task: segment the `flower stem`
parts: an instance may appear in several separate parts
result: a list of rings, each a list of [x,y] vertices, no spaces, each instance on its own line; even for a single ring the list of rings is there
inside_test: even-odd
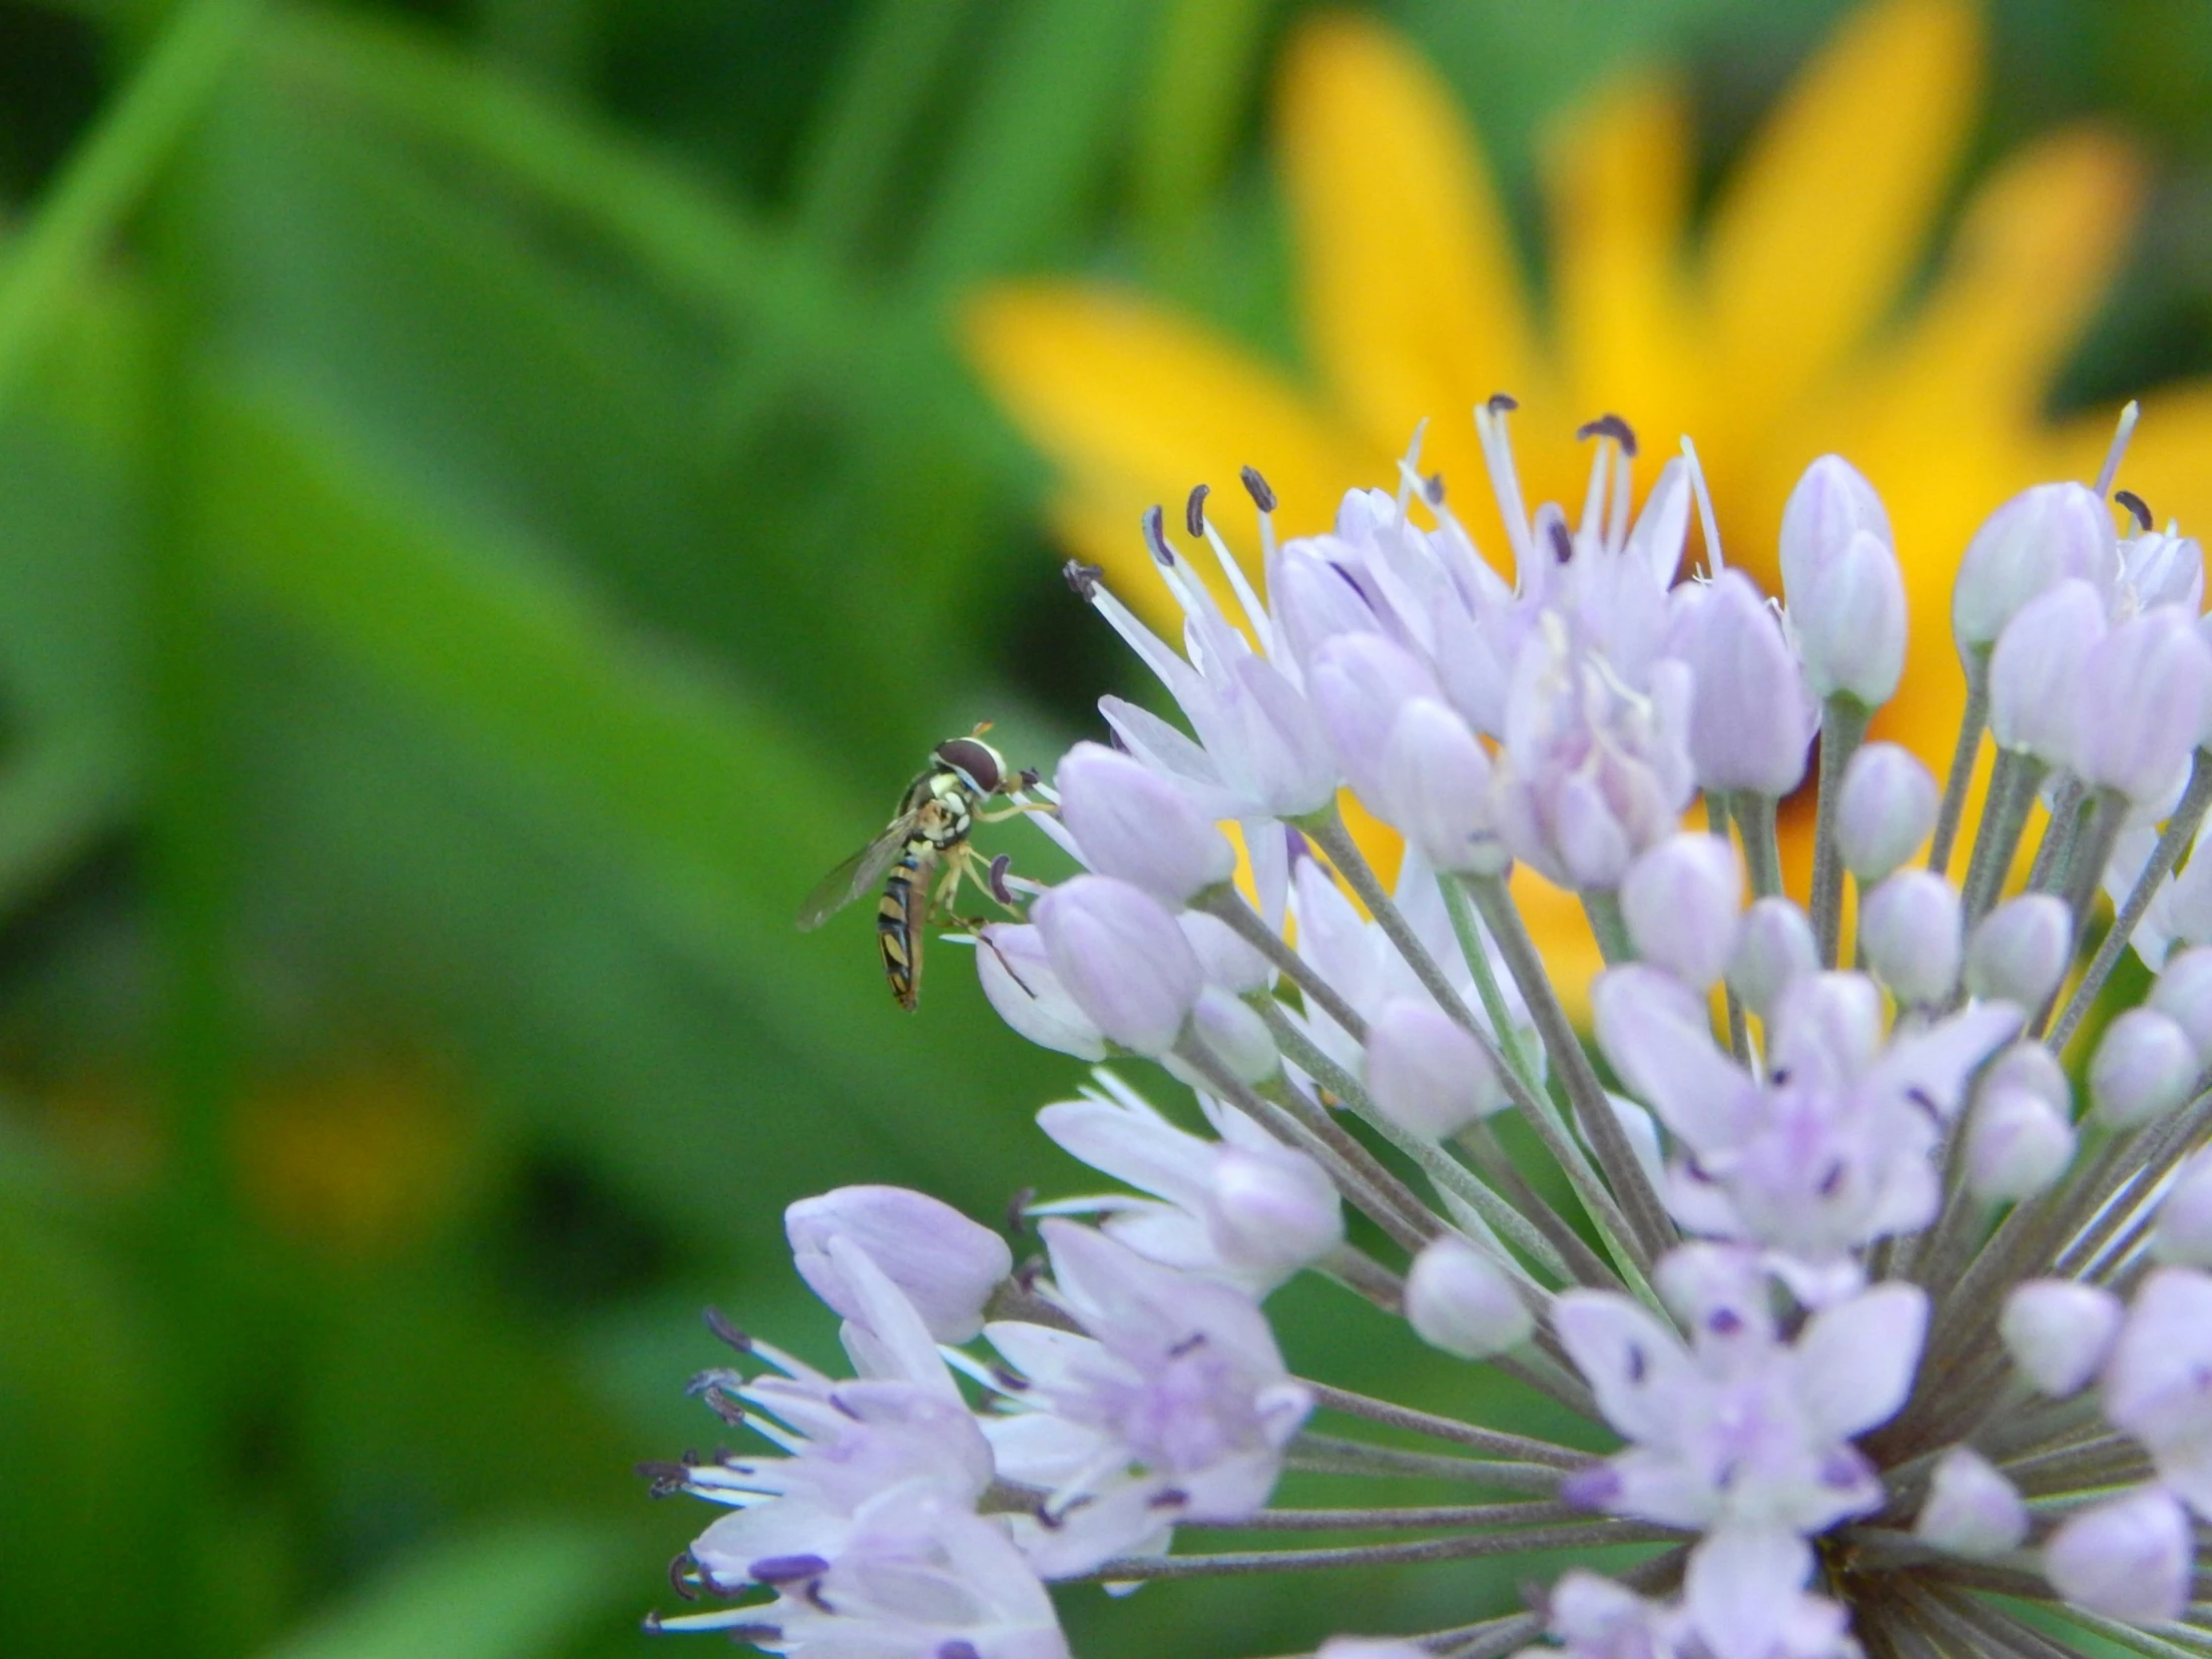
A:
[[[2067,855],[2076,836],[2083,827],[2082,810],[2085,788],[2078,778],[2068,774],[2056,788],[2048,819],[2026,881],[2026,890],[2032,892],[2053,892],[2061,885],[2067,865]]]
[[[1838,818],[1845,769],[1863,743],[1873,711],[1853,695],[1839,692],[1826,700],[1820,747],[1817,825],[1811,894],[1811,914],[1822,966],[1833,969],[1838,965],[1845,872],[1838,843]]]
[[[1581,901],[1604,961],[1608,967],[1635,960],[1635,950],[1627,928],[1617,889],[1591,889],[1580,893]]]
[[[1535,1193],[1487,1124],[1478,1120],[1462,1128],[1456,1139],[1473,1157],[1478,1168],[1513,1199],[1550,1246],[1570,1265],[1572,1271],[1565,1276],[1593,1289],[1616,1289],[1621,1281],[1560,1216]]]
[[[1584,1517],[1586,1512],[1555,1500],[1523,1500],[1496,1504],[1359,1508],[1265,1509],[1233,1525],[1238,1530],[1337,1531],[1491,1526],[1563,1521]]]
[[[2073,918],[2075,939],[2080,937],[2103,873],[2124,824],[2129,803],[2126,797],[2116,790],[2100,789],[2091,798],[2084,824],[2070,851],[2064,873],[2063,894]]]
[[[1776,799],[1740,790],[1731,794],[1730,810],[1740,831],[1749,875],[1755,897],[1784,896],[1784,890],[1779,852]]]
[[[1488,1226],[1504,1234],[1561,1282],[1575,1278],[1558,1252],[1529,1219],[1467,1169],[1431,1143],[1400,1128],[1379,1111],[1360,1083],[1315,1044],[1273,997],[1256,996],[1253,1000],[1284,1055],[1416,1162],[1441,1191],[1457,1196]],[[1526,1272],[1508,1255],[1501,1254],[1500,1265],[1522,1280]],[[1607,1273],[1599,1285],[1609,1289],[1616,1281]]]
[[[1724,989],[1731,1053],[1739,1064],[1750,1067],[1751,1059],[1748,1027],[1742,1001],[1733,984],[1725,984]],[[1716,792],[1708,794],[1705,799],[1709,831],[1724,841],[1730,838],[1730,816],[1725,796]]]
[[[1968,929],[1992,907],[2002,887],[2040,783],[2047,770],[2042,762],[2023,752],[1999,750],[1962,888],[1963,923]]]
[[[1967,693],[1959,731],[1939,810],[1927,867],[1938,874],[1945,874],[1960,824],[1988,713],[1988,683],[1990,647],[1967,650],[1963,663]]]
[[[2188,785],[2145,866],[2060,1015],[2047,1042],[2054,1053],[2061,1053],[2108,977],[2161,884],[2195,836],[2212,805],[2212,754],[2201,749],[2196,752]]]
[[[1594,1520],[1410,1542],[1326,1548],[1129,1557],[1112,1560],[1063,1582],[1119,1582],[1446,1561],[1538,1550],[1584,1548],[1613,1544],[1675,1539],[1680,1531],[1631,1521]]]
[[[1457,941],[1501,1049],[1528,1090],[1537,1092],[1544,1086],[1526,1046],[1525,1032],[1513,1017],[1505,1001],[1463,877],[1439,873],[1438,882]]]
[[[1620,1125],[1501,877],[1484,877],[1472,883],[1472,896],[1516,983],[1612,1190],[1599,1188],[1577,1146],[1563,1133],[1545,1133],[1547,1147],[1557,1139],[1567,1150],[1552,1149],[1587,1204],[1597,1203],[1592,1215],[1617,1262],[1637,1280],[1645,1278],[1651,1262],[1673,1241],[1673,1231]],[[1614,1227],[1625,1235],[1616,1242]]]
[[[1343,1388],[1302,1379],[1315,1392],[1320,1406],[1437,1439],[1442,1439],[1511,1460],[1547,1464],[1562,1470],[1578,1469],[1591,1461],[1591,1454],[1542,1439],[1490,1429],[1456,1419],[1407,1407]]]
[[[1502,1490],[1527,1492],[1550,1498],[1555,1493],[1563,1470],[1554,1465],[1519,1461],[1496,1461],[1407,1450],[1306,1431],[1293,1440],[1285,1452],[1286,1466],[1311,1472],[1385,1478],[1415,1477],[1450,1480]]]
[[[1275,968],[1294,983],[1356,1041],[1366,1042],[1367,1021],[1270,927],[1233,886],[1225,883],[1199,894],[1192,905],[1229,925],[1241,938],[1256,948]]]

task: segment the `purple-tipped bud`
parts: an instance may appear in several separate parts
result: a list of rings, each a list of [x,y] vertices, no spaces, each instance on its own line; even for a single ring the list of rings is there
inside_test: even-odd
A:
[[[863,1305],[833,1263],[829,1247],[831,1237],[842,1237],[858,1247],[909,1300],[934,1339],[946,1343],[966,1342],[981,1330],[985,1303],[1013,1269],[1011,1253],[1002,1238],[929,1195],[892,1186],[851,1186],[796,1202],[785,1211],[785,1229],[799,1273],[826,1304],[845,1319],[862,1319]]]
[[[2025,1282],[2011,1293],[2000,1316],[1999,1334],[2018,1371],[2039,1390],[2050,1397],[2067,1397],[2086,1385],[2103,1364],[2119,1331],[2124,1311],[2118,1299],[2102,1288],[2065,1280],[2048,1279]]]
[[[1363,632],[1336,635],[1319,648],[1307,676],[1307,695],[1326,732],[1345,779],[1364,800],[1379,807],[1383,803],[1382,765],[1386,747],[1400,711],[1414,697],[1440,702],[1440,694],[1429,671],[1406,650],[1380,634]]]
[[[1984,1458],[1966,1446],[1954,1446],[1942,1454],[1932,1473],[1930,1491],[1915,1522],[1914,1532],[1927,1541],[1948,1551],[1970,1557],[1995,1555],[2019,1546],[2027,1536],[2030,1518],[2017,1489]]]
[[[1193,1035],[1240,1081],[1253,1086],[1274,1077],[1281,1070],[1281,1060],[1272,1036],[1261,1015],[1229,989],[1209,983],[1202,986],[1191,1014]]]
[[[2212,656],[2195,630],[2193,617],[2173,607],[2160,607],[2112,627],[2087,656],[2079,684],[2063,688],[2075,707],[2074,768],[2088,784],[2117,790],[2139,805],[2164,796],[2178,781],[2197,742],[2212,692]]]
[[[2147,1005],[2173,1018],[2189,1036],[2201,1064],[2212,1064],[2212,946],[2192,946],[2169,956],[2161,969],[2146,1000]]]
[[[2034,597],[2013,616],[1996,641],[1989,672],[1989,717],[1992,734],[2000,747],[2026,753],[2053,767],[2072,765],[2082,674],[2089,654],[2105,631],[2104,607],[2097,590],[2084,580],[2067,580]]]
[[[1953,634],[1962,651],[1992,644],[2024,605],[2063,580],[2080,579],[2094,584],[2098,596],[2109,589],[2117,560],[2116,536],[2108,507],[2096,493],[2077,483],[2036,485],[1997,508],[1972,537],[1961,561],[1952,593]]]
[[[1778,999],[1796,979],[1819,972],[1819,955],[1811,924],[1803,910],[1786,898],[1770,897],[1756,900],[1744,914],[1726,977],[1746,1006],[1763,1019],[1769,1017]]]
[[[1404,1312],[1415,1333],[1433,1348],[1470,1361],[1484,1360],[1519,1346],[1533,1333],[1534,1318],[1499,1268],[1460,1238],[1447,1234],[1427,1244],[1415,1258],[1405,1281]]]
[[[2181,1165],[2175,1180],[2160,1203],[2151,1244],[2153,1255],[2163,1263],[2212,1270],[2212,1150],[2200,1150]]]
[[[2103,1032],[2090,1064],[2088,1081],[2092,1107],[2099,1121],[2112,1128],[2134,1128],[2150,1122],[2180,1107],[2188,1098],[2201,1067],[2187,1034],[2173,1018],[2150,1007],[2136,1007],[2119,1014]]]
[[[1887,541],[1862,531],[1817,569],[1809,583],[1787,594],[1809,689],[1817,699],[1844,694],[1871,708],[1885,704],[1896,692],[1904,671],[1908,629],[1908,606],[1901,569],[1895,551]]]
[[[1180,906],[1204,889],[1228,881],[1235,868],[1235,848],[1184,789],[1125,754],[1088,742],[1077,744],[1060,762],[1055,778],[1061,816],[1094,870],[1136,884],[1169,906]]]
[[[2065,1601],[2102,1616],[2136,1624],[2160,1624],[2178,1619],[2187,1605],[2194,1549],[2190,1523],[2181,1503],[2161,1487],[2151,1487],[2077,1511],[2061,1524],[2044,1549],[2044,1574]]]
[[[2159,606],[2173,606],[2194,616],[2201,607],[2206,582],[2202,549],[2194,538],[2152,531],[2126,540],[2120,544],[2122,579],[2135,595],[2136,608],[2146,610]]]
[[[1733,953],[1742,916],[1744,885],[1734,848],[1726,841],[1711,834],[1687,832],[1672,836],[1639,856],[1629,869],[1620,888],[1621,910],[1639,958],[1669,971],[1689,985],[1703,990],[1722,976]]]
[[[1836,819],[1838,848],[1844,865],[1862,883],[1878,882],[1905,864],[1933,831],[1937,812],[1938,788],[1928,768],[1912,753],[1892,743],[1869,743],[1855,754],[1845,770]]]
[[[1726,569],[1705,590],[1681,589],[1668,647],[1692,672],[1688,749],[1699,785],[1711,791],[1748,791],[1774,799],[1791,793],[1802,779],[1817,716],[1801,666],[1782,631],[1779,618],[1745,575]]]
[[[1088,1061],[1104,1060],[1108,1051],[1104,1035],[1078,1005],[1050,966],[1039,930],[1030,924],[993,923],[983,928],[976,950],[977,976],[988,1001],[1013,1030],[1035,1044]]]
[[[1217,1155],[1208,1181],[1212,1202],[1205,1213],[1212,1242],[1225,1261],[1276,1264],[1285,1277],[1326,1254],[1344,1240],[1344,1222],[1338,1192],[1323,1168],[1311,1159],[1285,1149],[1278,1156],[1224,1145]]]
[[[1157,1057],[1174,1046],[1197,999],[1203,978],[1198,960],[1171,913],[1143,889],[1109,876],[1082,875],[1058,885],[1038,899],[1031,909],[1051,967],[1075,1003],[1107,1038],[1134,1052]]]
[[[1865,895],[1859,914],[1859,940],[1873,971],[1904,1005],[1934,1005],[1946,1000],[1956,983],[1962,955],[1960,898],[1947,881],[1925,868],[1898,870]]]
[[[1506,1099],[1501,1080],[1474,1038],[1425,997],[1397,997],[1386,1002],[1371,1019],[1366,1054],[1366,1079],[1377,1108],[1401,1127],[1426,1138],[1439,1139],[1502,1107]]]
[[[1400,707],[1382,757],[1379,794],[1368,803],[1405,835],[1437,870],[1499,874],[1511,859],[1496,834],[1490,812],[1491,766],[1486,752],[1461,717],[1445,704],[1417,696]]]
[[[1205,982],[1223,987],[1242,997],[1270,988],[1273,971],[1264,956],[1221,919],[1201,911],[1183,911],[1176,918],[1199,961]]]
[[[2058,988],[2072,955],[2072,919],[2064,901],[2048,893],[2022,894],[1995,907],[1976,924],[1967,943],[1964,973],[1968,992],[1978,998],[2010,1001],[2024,1008],[2038,1008]]]
[[[1967,1123],[1964,1162],[1967,1185],[1976,1197],[1987,1203],[2018,1202],[2047,1191],[2072,1160],[2076,1136],[2068,1119],[2041,1094],[2018,1086],[1984,1086],[1978,1093]]]

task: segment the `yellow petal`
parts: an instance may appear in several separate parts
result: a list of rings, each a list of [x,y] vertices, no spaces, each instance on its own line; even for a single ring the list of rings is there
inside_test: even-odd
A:
[[[1429,455],[1455,476],[1469,470],[1477,453],[1468,412],[1474,402],[1501,388],[1527,399],[1537,390],[1537,357],[1510,233],[1468,127],[1439,78],[1393,33],[1370,20],[1330,14],[1304,26],[1286,54],[1279,115],[1285,184],[1295,223],[1307,332],[1317,363],[1370,443],[1394,454],[1422,417],[1435,420]]]
[[[1890,308],[1920,256],[1975,102],[1981,33],[1976,9],[1966,0],[1882,0],[1855,13],[1797,82],[1729,186],[1717,212],[1707,260],[1708,299],[1717,350],[1711,369],[1752,429],[1791,403],[1853,350]]]
[[[1194,483],[1209,482],[1217,489],[1215,518],[1258,578],[1251,510],[1236,482],[1243,464],[1259,465],[1280,500],[1279,522],[1288,534],[1326,529],[1344,489],[1392,477],[1386,459],[1346,440],[1289,381],[1198,326],[1139,300],[1089,286],[1049,283],[988,289],[969,303],[962,321],[969,355],[1018,427],[1057,464],[1068,485],[1054,513],[1081,556],[1106,568],[1116,592],[1161,624],[1174,617],[1137,533],[1140,513],[1153,502],[1167,503],[1171,525],[1180,521],[1179,505]]]
[[[1689,180],[1688,114],[1674,85],[1641,76],[1608,87],[1593,104],[1573,113],[1546,151],[1545,181],[1553,240],[1552,290],[1562,367],[1572,408],[1592,413],[1610,408],[1627,418],[1653,453],[1672,454],[1683,431],[1706,437],[1693,402],[1698,382],[1695,347],[1679,265]]]

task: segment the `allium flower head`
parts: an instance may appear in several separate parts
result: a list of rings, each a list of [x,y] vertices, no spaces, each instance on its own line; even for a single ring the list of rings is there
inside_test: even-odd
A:
[[[1189,726],[1106,699],[1122,752],[1079,746],[1042,832],[1092,867],[1052,884],[992,875],[1028,914],[973,936],[983,988],[1020,1036],[1105,1064],[1037,1123],[1109,1189],[1016,1202],[1017,1245],[917,1193],[848,1187],[791,1208],[799,1271],[837,1316],[856,1378],[838,1381],[729,1332],[749,1361],[702,1375],[694,1388],[773,1449],[648,1467],[656,1485],[731,1505],[676,1564],[677,1592],[731,1604],[661,1619],[807,1659],[1055,1659],[1066,1650],[1045,1586],[1606,1549],[1610,1576],[1583,1567],[1405,1646],[1345,1635],[1323,1653],[1658,1659],[1843,1659],[1969,1652],[2043,1659],[2085,1630],[2164,1656],[2212,1644],[2192,1616],[2199,1530],[2212,1498],[2212,947],[2146,948],[2147,991],[2103,989],[2146,918],[2194,937],[2195,838],[2212,801],[2212,758],[2197,744],[2212,672],[2179,544],[2143,549],[2135,577],[2052,574],[2011,544],[2109,507],[2098,480],[2002,510],[1962,575],[1972,616],[2010,611],[1957,660],[1976,692],[1942,792],[1903,750],[1858,750],[1883,684],[1853,653],[1873,608],[1847,560],[1882,554],[1888,513],[1866,479],[1833,456],[1815,462],[1790,523],[1788,615],[1724,562],[1691,445],[1635,501],[1635,435],[1617,415],[1595,419],[1581,515],[1527,497],[1509,439],[1510,398],[1473,411],[1502,539],[1485,548],[1407,453],[1395,488],[1352,491],[1328,534],[1278,545],[1266,479],[1247,477],[1273,584],[1264,601],[1195,495],[1179,538],[1157,510],[1133,527],[1186,619],[1178,649],[1089,570],[1074,585],[1157,676]],[[1571,1445],[1515,1421],[1440,1415],[1292,1373],[1265,1300],[1310,1273],[1458,1363],[1495,1368],[1588,1423]],[[1591,990],[1593,1053],[1513,892],[1511,858],[1573,889],[1606,965]],[[1800,899],[1785,890],[1776,797],[1795,786],[1822,723],[1814,877]],[[1340,816],[1338,785],[1412,838],[1385,882]],[[1415,1475],[1464,1487],[1463,1501],[1412,1506],[1350,1484]],[[1963,785],[1992,737],[1988,806],[1962,837]],[[1319,1508],[1279,1500],[1288,1469],[1336,1484]],[[1141,1094],[1123,1066],[1151,1063],[1196,1099]],[[1694,502],[1709,567],[1684,576],[1680,544]],[[1252,1547],[1189,1547],[1187,1529],[1252,1531]],[[1249,867],[1234,878],[1216,821],[1237,820]]]

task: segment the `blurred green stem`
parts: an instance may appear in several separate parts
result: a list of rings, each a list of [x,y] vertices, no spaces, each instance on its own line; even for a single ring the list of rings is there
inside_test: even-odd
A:
[[[0,269],[0,405],[13,394],[89,266],[107,249],[120,225],[139,203],[238,56],[263,0],[193,0],[178,9],[134,77],[69,160]]]
[[[1271,0],[1171,0],[1145,92],[1136,141],[1133,174],[1134,211],[1141,230],[1156,249],[1172,248],[1188,231],[1223,174],[1239,121],[1244,116]]]
[[[970,12],[970,0],[878,0],[854,31],[858,38],[847,51],[831,91],[811,126],[799,176],[797,216],[800,230],[828,257],[850,262],[894,182],[902,149]]]

